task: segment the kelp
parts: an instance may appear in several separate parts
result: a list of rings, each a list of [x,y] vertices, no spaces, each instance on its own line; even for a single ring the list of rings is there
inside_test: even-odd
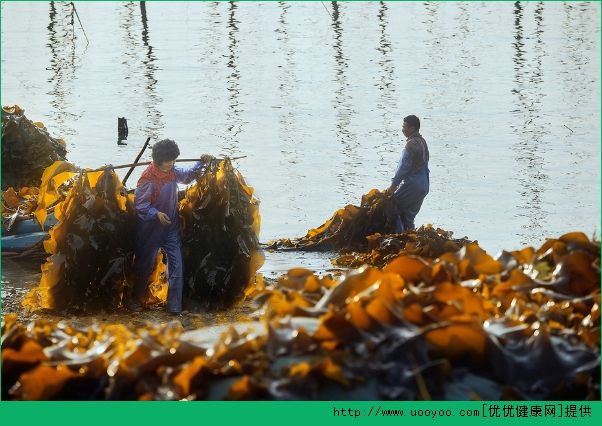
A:
[[[182,243],[185,272],[185,293],[184,298],[188,305],[200,305],[212,308],[224,308],[241,299],[244,290],[254,279],[256,271],[263,265],[264,257],[258,239],[260,221],[258,201],[253,197],[253,189],[246,184],[241,174],[233,168],[230,159],[214,160],[209,164],[207,172],[199,177],[194,185],[187,190],[185,197],[180,203],[180,214],[183,219]]]
[[[41,183],[40,187],[23,187],[16,190],[11,187],[2,192],[2,212],[3,226],[8,232],[16,221],[33,218],[40,224],[40,230],[51,227],[46,222],[49,212],[53,211],[55,205],[64,200],[73,183],[73,179],[77,174],[78,168],[72,164],[65,161],[56,161],[45,169],[42,175]]]
[[[49,209],[60,202],[64,201],[74,183],[73,179],[76,177],[78,170],[76,166],[66,161],[56,161],[45,169],[42,175],[38,198],[34,216],[41,226],[45,223]]]
[[[52,323],[39,320],[24,326],[13,315],[2,318],[2,398],[7,399],[315,399],[327,400],[424,399],[463,399],[600,400],[600,244],[577,232],[548,240],[542,247],[502,253],[496,260],[474,243],[434,259],[402,254],[382,268],[366,266],[335,279],[329,276],[320,277],[305,269],[292,269],[274,284],[261,282],[247,294],[259,304],[263,322],[231,324],[186,332],[176,323],[130,330],[118,324],[79,329],[66,322]]]
[[[335,251],[343,249],[348,250],[358,249],[363,250],[367,245],[366,237],[377,233],[384,234],[391,234],[396,232],[396,213],[395,200],[387,193],[374,189],[362,196],[360,206],[348,205],[336,211],[330,219],[315,229],[310,229],[304,237],[293,239],[283,239],[270,243],[269,249],[288,249],[314,251]]]
[[[5,190],[9,187],[18,188],[33,186],[39,186],[43,171],[55,161],[66,159],[66,149],[64,140],[51,137],[42,123],[32,121],[26,118],[23,111],[19,106],[2,107],[2,189]]]
[[[55,215],[59,223],[50,230],[50,239],[44,241],[44,248],[50,255],[42,268],[42,275],[39,286],[31,290],[23,301],[25,307],[32,310],[43,308],[81,312],[91,312],[116,309],[122,306],[128,283],[131,279],[135,224],[135,215],[132,198],[121,195],[122,186],[118,177],[112,169],[99,172],[81,172],[63,202],[57,205]]]
[[[17,192],[13,187],[9,187],[4,191],[2,191],[2,223],[6,230],[10,231],[16,220],[29,215],[37,208],[39,188],[33,187],[25,187],[19,188]]]
[[[45,221],[48,207],[55,206],[55,215],[59,222],[50,232],[50,240],[44,242],[44,248],[50,256],[42,268],[42,275],[39,286],[31,291],[23,301],[23,306],[30,310],[44,309],[67,310],[89,313],[114,310],[123,306],[128,289],[133,283],[133,263],[136,226],[132,195],[124,196],[119,178],[113,171],[97,172],[78,172],[72,164],[56,161],[44,171],[35,217],[41,224]],[[252,196],[254,190],[247,186],[239,172],[234,170],[229,160],[213,162],[208,171],[188,191],[179,208],[183,219],[183,249],[187,288],[184,295],[184,301],[188,309],[226,307],[242,298],[244,290],[254,279],[255,274],[264,260],[258,241],[259,223],[258,201]],[[145,301],[145,306],[162,306],[167,298],[166,265],[160,252],[153,272],[150,276]]]
[[[414,255],[434,259],[448,252],[456,252],[466,245],[475,242],[466,238],[454,239],[452,231],[446,231],[440,228],[435,228],[431,225],[425,225],[416,230],[409,231],[399,234],[390,234],[386,235],[376,234],[366,237],[368,246],[366,251],[345,253],[332,260],[334,266],[356,268],[366,264],[379,267],[383,267],[401,254]]]
[[[23,214],[29,214],[37,207],[37,197],[39,192],[39,188],[33,187],[25,187],[19,188],[17,192],[13,187],[9,187],[8,189],[2,192],[2,211],[3,217],[8,214],[12,214],[19,209]]]

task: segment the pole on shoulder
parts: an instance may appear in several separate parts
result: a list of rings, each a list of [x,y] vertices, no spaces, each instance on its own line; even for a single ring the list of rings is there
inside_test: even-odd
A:
[[[113,169],[113,170],[118,169],[133,167],[143,166],[151,164],[151,162],[142,162],[138,163],[133,163],[121,165],[113,166],[110,165],[91,170],[86,170],[86,172],[95,172]],[[198,158],[187,158],[185,159],[178,159],[174,162],[195,162],[201,160]],[[230,160],[236,160],[246,158],[246,156],[239,156],[230,158]]]

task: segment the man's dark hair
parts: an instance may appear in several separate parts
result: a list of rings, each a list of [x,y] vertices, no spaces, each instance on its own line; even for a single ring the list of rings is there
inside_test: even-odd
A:
[[[165,162],[175,160],[180,154],[179,149],[175,141],[168,139],[164,139],[154,144],[152,148],[152,156],[154,164],[160,165]]]
[[[413,127],[417,132],[420,128],[420,121],[418,117],[414,115],[409,115],[404,118],[404,122],[406,122],[409,126]]]

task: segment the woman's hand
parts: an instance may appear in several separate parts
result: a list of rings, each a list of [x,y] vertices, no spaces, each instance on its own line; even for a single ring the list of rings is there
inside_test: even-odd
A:
[[[158,212],[157,215],[157,217],[162,225],[166,226],[171,224],[172,223],[168,215],[162,212]]]
[[[216,158],[211,155],[207,154],[203,154],[202,156],[201,154],[200,161],[203,162],[205,164],[207,164],[212,161]]]

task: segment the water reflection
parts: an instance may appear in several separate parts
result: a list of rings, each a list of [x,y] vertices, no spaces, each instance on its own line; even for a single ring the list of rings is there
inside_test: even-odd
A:
[[[251,166],[247,173],[262,197],[262,214],[269,230],[278,229],[278,236],[287,236],[286,227],[274,224],[293,223],[303,229],[317,225],[346,201],[357,202],[357,194],[348,194],[383,178],[376,167],[358,167],[353,155],[353,131],[361,143],[356,151],[364,164],[378,164],[381,154],[390,160],[382,170],[389,178],[401,153],[385,152],[387,138],[395,139],[394,150],[401,150],[399,123],[404,114],[415,113],[424,119],[426,139],[433,145],[433,194],[427,198],[423,216],[444,227],[481,240],[490,249],[519,247],[519,236],[506,230],[520,229],[522,242],[538,238],[532,229],[539,217],[551,235],[567,224],[589,231],[599,227],[600,3],[488,3],[481,5],[462,3],[398,3],[388,2],[326,3],[309,7],[295,3],[249,5],[241,3],[203,3],[187,10],[169,7],[158,14],[154,3],[147,2],[145,14],[137,3],[90,4],[78,10],[91,43],[82,59],[81,52],[86,42],[75,17],[75,35],[69,3],[48,3],[2,2],[2,71],[4,100],[21,104],[36,119],[63,126],[56,135],[86,134],[85,144],[69,145],[69,157],[78,161],[92,155],[105,159],[106,141],[102,128],[114,129],[117,115],[127,117],[131,132],[126,154],[136,154],[132,138],[143,141],[137,133],[155,104],[171,128],[190,129],[216,142],[212,152],[226,153],[225,144],[239,144],[250,158],[268,158],[275,170],[286,157],[258,135],[282,140],[282,150],[301,162],[296,168],[280,168],[282,179]],[[477,214],[494,185],[507,185],[498,201],[500,209],[490,214]],[[172,91],[182,90],[182,81],[191,82],[197,110],[180,113],[184,101]],[[299,177],[290,173],[305,174],[302,184],[293,186],[284,198],[281,190]],[[100,124],[112,106],[127,105],[128,110],[116,112]],[[163,52],[182,66],[163,66]],[[302,134],[306,146],[294,146],[291,138]],[[289,193],[303,209],[289,210]],[[251,72],[262,67],[267,72],[258,80]],[[192,59],[174,55],[170,51],[194,54]],[[249,103],[253,100],[266,100],[258,109]],[[328,203],[320,202],[327,193],[335,195]],[[257,29],[257,23],[267,23],[268,28]],[[266,109],[277,102],[284,108]],[[71,111],[82,112],[82,118],[71,115]],[[457,119],[466,119],[467,125],[458,125]],[[497,143],[506,150],[491,149]],[[260,46],[252,41],[261,36]],[[523,216],[513,215],[518,207]],[[191,25],[177,25],[187,19]],[[301,158],[303,147],[309,155]]]
[[[305,176],[302,174],[303,168],[299,166],[305,155],[304,146],[298,143],[301,130],[298,125],[298,111],[300,103],[296,95],[296,90],[299,86],[300,82],[296,72],[298,66],[295,60],[295,50],[291,45],[290,39],[287,29],[288,24],[287,19],[291,6],[285,2],[278,2],[280,13],[278,20],[278,25],[275,31],[281,54],[284,59],[284,64],[278,65],[278,87],[280,102],[280,107],[274,110],[278,112],[278,141],[281,145],[282,162],[288,165],[287,169],[286,186],[281,187],[289,202],[288,207],[294,211],[299,220],[305,219],[306,215],[304,206],[298,202],[298,196],[293,188],[298,185]]]
[[[240,116],[243,111],[240,99],[240,83],[239,85],[240,73],[238,67],[238,40],[237,38],[239,29],[238,26],[239,22],[235,16],[238,5],[232,1],[229,4],[229,12],[227,25],[228,29],[228,56],[227,67],[229,73],[227,77],[228,103],[228,109],[226,115],[226,130],[227,136],[225,148],[226,150],[226,155],[235,156],[241,153],[239,146],[239,136],[242,131],[244,123]]]
[[[349,60],[345,55],[343,49],[343,31],[340,19],[340,7],[338,2],[332,2],[332,26],[334,33],[335,81],[337,85],[333,105],[336,115],[336,124],[335,133],[342,150],[342,158],[341,163],[337,165],[338,187],[350,202],[355,195],[355,186],[357,179],[357,170],[360,163],[360,157],[357,152],[359,146],[356,134],[350,128],[352,118],[355,114],[352,104],[347,73]]]
[[[150,41],[148,21],[145,5],[140,4],[140,14],[138,14],[138,5],[134,3],[125,3],[121,9],[122,17],[120,25],[124,32],[123,37],[125,59],[121,62],[125,67],[125,79],[128,83],[128,88],[133,92],[127,96],[135,95],[131,103],[135,109],[137,100],[142,107],[142,120],[138,126],[139,131],[145,136],[156,140],[160,138],[162,129],[164,128],[163,115],[157,107],[163,101],[156,91],[157,80],[155,74],[158,68],[156,64],[157,59]],[[133,114],[133,111],[124,111],[125,115]],[[140,31],[142,44],[139,37]]]
[[[588,67],[593,53],[600,48],[594,44],[592,35],[600,31],[597,27],[596,16],[590,8],[590,4],[586,3],[578,5],[565,2],[563,9],[561,57],[560,62],[563,67],[559,84],[562,95],[562,102],[567,106],[565,119],[568,126],[565,134],[579,130],[575,124],[584,119],[579,112],[584,99],[596,99],[591,91],[590,83],[599,83],[592,76]],[[574,143],[579,139],[573,137],[567,137],[565,141],[570,156],[570,160],[577,172],[579,165],[584,159],[580,154],[580,149],[575,149]]]
[[[535,241],[541,241],[548,233],[546,221],[548,214],[543,209],[542,200],[549,177],[544,173],[544,158],[543,153],[546,149],[544,139],[548,133],[549,123],[544,122],[542,111],[542,102],[545,96],[543,88],[543,68],[542,63],[545,52],[542,38],[543,34],[543,3],[538,3],[534,12],[535,24],[534,42],[527,44],[523,24],[524,14],[523,5],[519,2],[514,3],[514,57],[514,87],[512,91],[516,109],[512,111],[514,118],[511,127],[518,141],[510,147],[514,153],[517,166],[516,177],[519,189],[519,197],[515,215],[521,221],[519,235],[522,244],[531,244]],[[528,54],[533,54],[532,60]],[[529,47],[531,52],[526,51]]]
[[[157,80],[155,74],[157,70],[156,57],[154,53],[153,48],[150,42],[148,21],[145,2],[140,2],[140,6],[142,23],[142,38],[143,44],[146,49],[144,58],[142,61],[145,67],[144,76],[146,80],[145,89],[145,98],[143,103],[147,119],[147,124],[143,128],[146,132],[145,136],[158,139],[160,130],[165,126],[162,119],[163,115],[156,107],[162,100],[156,93]]]
[[[50,50],[50,66],[46,69],[52,72],[48,80],[51,86],[49,91],[47,92],[51,99],[48,114],[57,127],[57,133],[60,137],[77,135],[77,131],[70,125],[82,117],[80,113],[74,112],[72,94],[76,85],[77,77],[76,72],[81,64],[80,56],[77,52],[76,44],[78,37],[75,32],[74,17],[74,10],[69,3],[57,2],[50,2],[49,9],[48,40],[47,46]]]
[[[425,89],[423,97],[425,108],[430,114],[437,110],[446,112],[440,115],[448,115],[450,111],[455,111],[457,108],[456,98],[445,96],[441,96],[441,87],[448,86],[449,76],[447,70],[449,66],[448,51],[446,44],[448,38],[442,27],[442,23],[439,14],[439,8],[443,6],[439,3],[434,3],[425,3],[424,6],[426,14],[422,21],[422,23],[427,34],[424,43],[426,50],[422,58],[423,61],[419,68],[423,71],[423,86]],[[422,118],[427,118],[424,113]],[[437,72],[432,72],[432,70],[437,70]]]
[[[455,62],[456,66],[451,69],[450,77],[454,80],[463,82],[458,86],[459,92],[456,100],[463,108],[468,107],[475,102],[478,91],[475,85],[475,79],[474,72],[479,72],[479,62],[475,56],[475,49],[469,47],[473,45],[470,40],[475,25],[471,21],[471,6],[464,3],[458,3],[458,12],[454,19],[457,21],[457,31],[454,35],[455,44],[459,47],[459,53]],[[457,124],[465,123],[468,124],[461,113],[457,118]],[[464,131],[464,126],[459,125],[460,131]]]
[[[216,140],[216,150],[221,151],[224,147],[225,136],[223,120],[225,116],[225,110],[230,106],[225,104],[220,90],[223,86],[224,72],[225,65],[222,60],[223,56],[225,36],[223,32],[226,26],[219,9],[221,3],[217,2],[213,2],[208,5],[207,13],[203,13],[206,20],[206,27],[198,42],[201,49],[200,56],[198,60],[202,68],[208,70],[199,78],[198,83],[203,89],[201,96],[205,104],[212,106],[205,109],[208,117],[207,129],[207,133]]]
[[[388,160],[386,153],[393,151],[399,152],[399,144],[395,143],[399,136],[399,119],[396,115],[397,105],[399,101],[395,79],[395,66],[392,54],[392,45],[388,29],[388,5],[381,0],[377,14],[379,30],[379,41],[376,50],[379,54],[377,61],[378,68],[374,78],[374,87],[378,89],[378,97],[376,108],[380,113],[381,120],[377,128],[370,133],[378,135],[373,148],[378,153],[378,171],[382,174],[387,176],[391,174],[394,166]]]

